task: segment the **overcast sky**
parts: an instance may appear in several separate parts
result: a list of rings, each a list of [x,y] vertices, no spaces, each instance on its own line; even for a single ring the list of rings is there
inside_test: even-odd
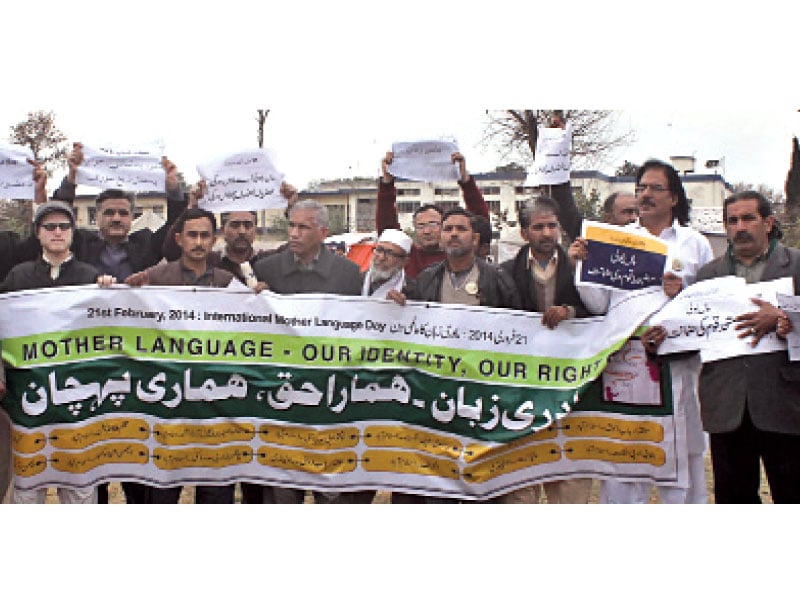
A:
[[[502,160],[494,149],[480,145],[486,109],[512,106],[620,109],[619,127],[633,131],[635,142],[605,157],[597,167],[610,175],[623,160],[639,162],[654,156],[696,155],[700,173],[706,160],[723,159],[724,176],[730,182],[764,183],[782,191],[789,164],[792,136],[800,134],[798,79],[783,67],[796,50],[795,20],[767,10],[742,21],[760,32],[761,20],[769,20],[771,31],[753,44],[727,32],[738,26],[715,7],[700,7],[678,0],[656,18],[639,15],[638,3],[559,4],[560,19],[501,0],[467,15],[459,4],[407,2],[402,13],[390,6],[391,19],[368,2],[343,2],[335,5],[295,1],[291,9],[255,8],[238,0],[217,4],[198,3],[192,11],[149,0],[110,9],[107,3],[88,1],[61,3],[45,1],[37,4],[35,27],[4,28],[4,84],[0,106],[0,139],[32,109],[55,110],[58,124],[72,142],[129,144],[163,138],[166,152],[191,182],[197,178],[195,165],[217,155],[256,146],[256,108],[270,108],[264,144],[275,151],[279,168],[299,187],[314,179],[379,174],[380,158],[393,142],[455,136],[472,171],[492,170]],[[30,8],[4,7],[5,22],[31,20]]]

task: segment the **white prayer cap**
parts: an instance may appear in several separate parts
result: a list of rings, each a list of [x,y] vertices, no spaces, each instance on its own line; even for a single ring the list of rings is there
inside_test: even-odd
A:
[[[377,242],[386,242],[394,244],[402,248],[407,253],[411,252],[412,240],[408,235],[401,231],[396,229],[385,229],[381,234]]]

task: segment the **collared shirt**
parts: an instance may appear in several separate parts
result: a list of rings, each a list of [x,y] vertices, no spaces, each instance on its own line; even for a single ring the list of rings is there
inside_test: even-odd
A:
[[[697,272],[704,265],[713,259],[713,253],[707,238],[690,226],[681,226],[676,219],[671,226],[664,228],[658,237],[668,243],[668,253],[664,273],[671,272],[682,278],[684,289],[696,281]],[[625,226],[636,231],[649,234],[648,230],[637,222]]]
[[[733,262],[733,272],[736,276],[744,278],[748,284],[756,283],[760,282],[767,264],[769,257],[778,240],[771,240],[767,247],[750,265],[746,265],[736,258],[730,246],[727,253],[729,262]]]
[[[311,261],[307,263],[302,262],[296,254],[292,254],[293,259],[297,268],[302,271],[312,271],[314,270],[319,259],[321,250],[318,251]]]
[[[536,298],[537,306],[542,307],[542,313],[552,306],[555,300],[556,275],[558,263],[558,254],[554,251],[552,256],[547,262],[544,269],[531,250],[528,259],[528,266],[533,282],[533,287]]]
[[[192,285],[200,287],[211,287],[213,283],[213,267],[207,265],[206,271],[197,277],[193,270],[188,268],[181,261],[179,263],[183,280],[186,285]]]
[[[133,273],[133,269],[130,263],[128,244],[128,239],[117,245],[113,245],[103,239],[103,246],[99,256],[102,274],[113,275],[119,283],[123,281]]]

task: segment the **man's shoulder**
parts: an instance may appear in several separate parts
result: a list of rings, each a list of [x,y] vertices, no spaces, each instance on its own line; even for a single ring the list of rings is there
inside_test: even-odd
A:
[[[160,277],[166,274],[175,273],[180,273],[180,259],[173,261],[164,261],[150,267],[147,270],[151,280],[154,277]]]
[[[718,277],[724,274],[722,270],[728,257],[724,255],[719,257],[715,258],[701,266],[697,273],[697,279],[708,279]]]
[[[212,267],[212,278],[215,284],[219,284],[225,286],[229,284],[234,277],[234,276],[231,272],[221,268],[217,267]]]

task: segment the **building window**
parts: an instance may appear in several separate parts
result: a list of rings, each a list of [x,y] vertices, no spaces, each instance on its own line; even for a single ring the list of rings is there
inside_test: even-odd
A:
[[[434,194],[440,196],[459,196],[459,188],[435,188]]]
[[[89,225],[95,225],[97,224],[96,219],[97,214],[97,210],[96,206],[92,206],[88,207],[88,219]]]
[[[417,188],[401,188],[397,189],[397,196],[420,196],[421,190]]]
[[[414,213],[421,205],[421,201],[400,201],[396,203],[398,213]]]
[[[152,207],[152,212],[157,216],[162,219],[164,215],[164,207],[161,205],[156,205]]]
[[[522,195],[522,194],[527,195],[533,194],[538,192],[538,188],[535,186],[517,186],[514,188],[515,194]]]
[[[460,206],[460,202],[456,201],[443,201],[439,202],[436,202],[436,206],[440,208],[444,213],[451,209]]]
[[[500,195],[500,187],[498,186],[488,186],[481,188],[484,195]]]
[[[489,200],[485,202],[487,203],[488,209],[491,214],[500,214],[501,210],[501,201]]]

